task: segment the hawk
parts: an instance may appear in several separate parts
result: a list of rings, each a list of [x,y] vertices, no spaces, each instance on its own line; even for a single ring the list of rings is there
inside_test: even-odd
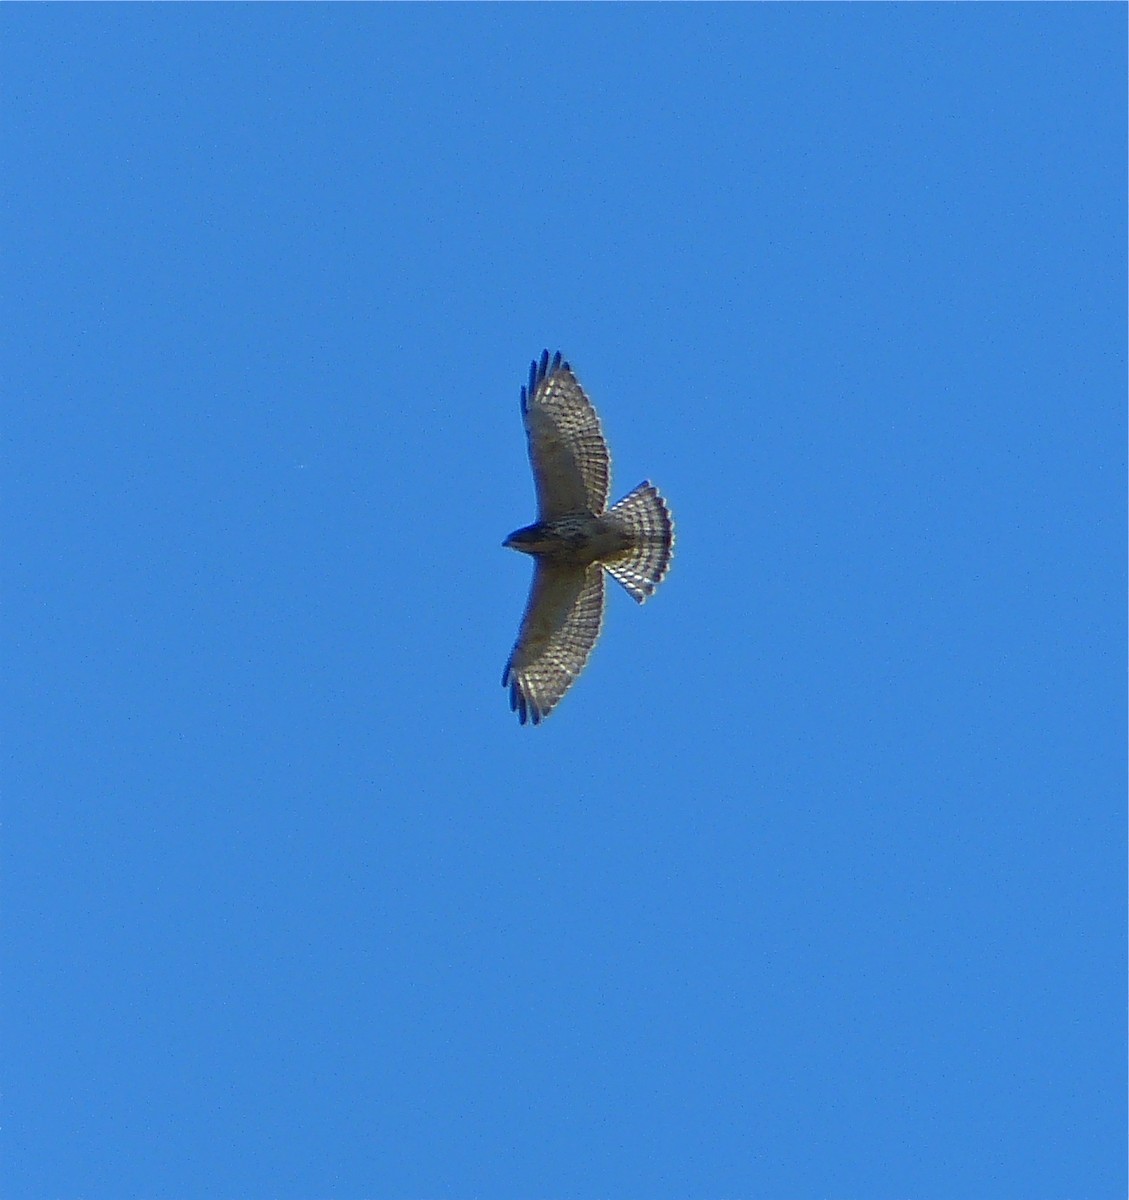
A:
[[[538,724],[550,713],[582,672],[600,633],[604,612],[604,570],[614,577],[639,604],[651,596],[670,568],[674,538],[672,515],[658,490],[646,480],[609,510],[610,457],[597,414],[568,363],[546,351],[531,366],[528,386],[521,389],[521,404],[538,504],[538,521],[511,534],[502,545],[534,556],[535,564],[531,590],[515,644],[502,678],[520,722]]]

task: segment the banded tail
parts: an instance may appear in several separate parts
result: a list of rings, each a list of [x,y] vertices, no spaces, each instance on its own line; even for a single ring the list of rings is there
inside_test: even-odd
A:
[[[651,483],[645,481],[611,508],[606,515],[614,519],[631,535],[633,544],[630,549],[613,558],[601,560],[603,566],[640,604],[652,595],[667,573],[672,559],[674,540],[673,519],[663,497]]]

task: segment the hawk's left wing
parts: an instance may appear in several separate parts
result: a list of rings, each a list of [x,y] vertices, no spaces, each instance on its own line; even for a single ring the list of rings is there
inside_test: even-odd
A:
[[[538,501],[539,519],[546,520],[585,510],[601,515],[606,509],[610,484],[610,457],[597,414],[567,362],[562,362],[560,351],[550,360],[547,349],[538,361],[532,363],[528,388],[523,387],[521,395],[522,409]]]
[[[518,713],[520,722],[537,724],[553,710],[583,669],[599,636],[604,612],[604,581],[602,568],[596,563],[585,569],[550,565],[537,559],[530,595],[517,640],[502,677],[503,686],[509,686],[511,708]]]

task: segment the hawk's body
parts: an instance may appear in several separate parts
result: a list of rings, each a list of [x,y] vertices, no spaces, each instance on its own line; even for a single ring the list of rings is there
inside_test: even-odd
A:
[[[522,388],[522,407],[538,503],[538,522],[512,534],[504,544],[535,556],[533,584],[516,643],[502,677],[520,721],[537,724],[553,709],[583,669],[599,635],[604,613],[604,569],[617,579],[640,604],[652,594],[669,569],[673,546],[673,522],[664,500],[653,486],[645,482],[609,510],[610,457],[595,410],[559,351],[550,362],[547,350],[532,364],[528,388]]]

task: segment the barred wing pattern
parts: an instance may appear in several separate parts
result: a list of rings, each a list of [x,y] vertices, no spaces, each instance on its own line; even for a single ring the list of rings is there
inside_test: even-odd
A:
[[[530,595],[514,649],[503,673],[502,684],[510,689],[510,708],[517,712],[520,723],[539,724],[553,709],[581,673],[600,634],[604,611],[604,582],[602,568],[596,563],[585,569],[557,566],[537,561]]]
[[[597,414],[567,362],[563,362],[559,351],[550,361],[548,350],[532,363],[528,388],[522,388],[521,401],[541,521],[576,512],[603,513],[607,506],[610,482],[610,457]]]

